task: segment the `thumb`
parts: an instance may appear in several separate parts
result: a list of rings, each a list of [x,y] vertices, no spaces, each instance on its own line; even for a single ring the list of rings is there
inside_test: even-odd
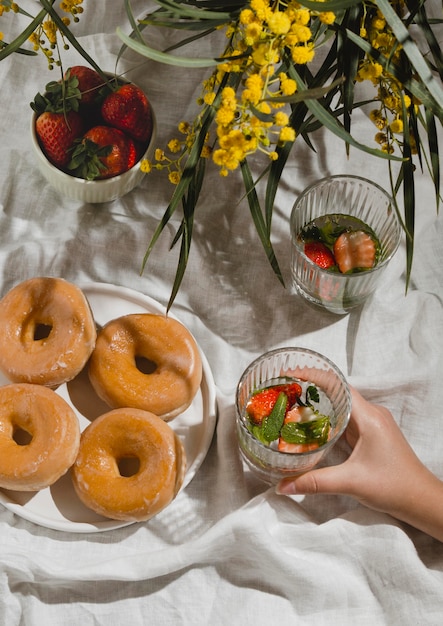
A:
[[[277,494],[284,495],[329,493],[332,494],[349,494],[349,477],[345,467],[346,462],[339,465],[326,467],[310,471],[295,477],[286,478],[282,480],[277,484],[276,489]]]

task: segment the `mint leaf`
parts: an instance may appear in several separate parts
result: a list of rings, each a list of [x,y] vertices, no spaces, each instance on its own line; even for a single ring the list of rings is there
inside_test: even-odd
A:
[[[311,403],[308,401],[312,401],[318,403],[320,399],[318,389],[313,385],[309,385],[306,391],[306,397],[307,403]]]
[[[301,444],[317,442],[320,446],[327,442],[330,428],[330,421],[328,417],[322,415],[317,419],[304,422],[289,422],[283,425],[281,429],[281,438],[288,443]]]
[[[278,397],[276,402],[269,416],[263,419],[262,436],[265,441],[269,443],[279,438],[282,426],[283,426],[288,399],[285,393],[281,392]]]

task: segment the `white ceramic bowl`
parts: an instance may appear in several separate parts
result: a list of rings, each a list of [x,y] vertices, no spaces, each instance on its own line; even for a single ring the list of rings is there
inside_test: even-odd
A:
[[[151,138],[147,149],[141,158],[132,168],[120,175],[106,179],[91,181],[69,175],[56,167],[47,159],[40,146],[35,129],[36,114],[34,113],[31,120],[31,141],[39,170],[51,186],[61,194],[69,198],[87,203],[102,203],[111,201],[121,197],[133,190],[141,181],[145,175],[140,168],[141,159],[150,158],[155,148],[156,132],[156,122],[153,110],[152,117],[153,126]]]

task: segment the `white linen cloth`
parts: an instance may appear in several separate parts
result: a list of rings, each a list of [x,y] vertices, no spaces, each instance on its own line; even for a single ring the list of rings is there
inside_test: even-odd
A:
[[[0,506],[0,623],[9,626],[116,624],[193,625],[257,624],[419,626],[440,624],[443,608],[443,544],[387,516],[370,510],[347,498],[335,496],[284,498],[250,475],[241,464],[236,447],[234,403],[235,385],[247,364],[263,352],[279,346],[298,345],[318,350],[333,360],[368,399],[389,407],[419,457],[443,479],[441,397],[443,317],[443,222],[437,215],[431,180],[417,172],[417,212],[415,257],[409,293],[405,296],[405,251],[403,242],[385,276],[383,286],[361,311],[340,317],[314,310],[288,289],[283,289],[268,266],[245,203],[239,174],[222,181],[213,167],[205,182],[187,274],[172,310],[193,332],[208,359],[216,382],[219,413],[215,436],[206,459],[192,482],[167,509],[148,522],[101,533],[80,534],[55,531],[27,521]],[[166,305],[172,285],[178,250],[168,251],[180,216],[175,217],[160,240],[142,276],[139,269],[148,242],[168,202],[173,187],[159,174],[148,175],[137,190],[117,201],[93,206],[67,200],[49,187],[38,172],[30,146],[30,101],[55,75],[47,71],[45,59],[15,56],[0,63],[1,98],[0,191],[0,295],[22,280],[39,275],[60,276],[77,283],[96,281],[134,288]],[[300,141],[285,170],[276,200],[273,239],[285,280],[290,283],[289,213],[296,195],[311,182],[326,175],[344,173],[364,175],[388,187],[386,162],[353,149],[348,161],[342,142],[321,131],[316,138],[316,154]],[[160,147],[173,135],[177,123],[193,114],[202,73],[168,68],[127,53],[117,67],[146,90],[157,114]],[[127,25],[122,2],[88,3],[77,27],[83,45],[105,70],[113,71],[120,44],[114,32],[117,25]],[[369,142],[375,131],[363,112],[354,114],[354,132]],[[344,442],[326,460],[330,463],[342,462],[348,453]],[[65,66],[83,62],[72,49],[63,55]],[[141,16],[146,4],[133,1]]]

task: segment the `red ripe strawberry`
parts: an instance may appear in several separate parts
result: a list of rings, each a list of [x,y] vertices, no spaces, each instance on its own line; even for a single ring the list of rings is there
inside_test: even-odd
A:
[[[74,142],[84,131],[83,121],[78,112],[80,93],[77,87],[77,82],[67,79],[63,84],[59,81],[52,81],[48,83],[44,94],[37,93],[31,105],[36,114],[35,130],[42,149],[49,160],[60,169],[64,169],[68,163],[70,158],[69,152]]]
[[[118,129],[105,126],[95,126],[87,131],[77,144],[69,164],[69,170],[75,176],[89,180],[109,178],[123,173],[135,165],[137,158],[137,151],[133,140]]]
[[[74,77],[78,80],[78,88],[80,92],[80,105],[89,105],[93,104],[99,93],[100,88],[104,85],[104,82],[100,75],[94,70],[85,66],[74,66],[69,68],[65,74],[65,80]]]
[[[304,247],[304,252],[307,257],[317,265],[323,269],[327,269],[336,265],[334,256],[328,247],[324,244],[320,242],[307,242]]]
[[[294,382],[293,383],[289,383],[281,385],[275,387],[279,392],[283,392],[287,395],[288,399],[287,410],[288,410],[296,403],[297,399],[301,397],[302,393],[302,388],[298,383]]]
[[[257,424],[261,424],[262,420],[270,414],[275,404],[280,393],[275,387],[269,387],[253,395],[249,400],[246,407],[246,411],[250,420]]]
[[[52,164],[61,169],[65,169],[69,162],[70,158],[70,151],[76,139],[82,135],[84,129],[82,119],[76,111],[69,111],[65,113],[46,111],[38,116],[35,126],[36,133],[43,151]]]
[[[338,267],[343,274],[354,269],[369,269],[373,267],[375,263],[376,251],[376,246],[373,239],[366,232],[358,230],[358,231],[343,232],[337,239],[334,245],[334,253]]]
[[[253,395],[248,402],[246,410],[251,421],[258,424],[262,422],[263,418],[268,416],[271,412],[275,404],[280,393],[285,393],[288,399],[286,411],[290,410],[302,393],[302,387],[297,383],[289,383],[287,384],[277,385],[269,387]]]
[[[102,117],[106,123],[125,132],[136,140],[145,143],[150,139],[152,132],[152,113],[150,104],[142,90],[132,83],[121,85],[116,91],[109,94],[103,102],[101,109]]]

